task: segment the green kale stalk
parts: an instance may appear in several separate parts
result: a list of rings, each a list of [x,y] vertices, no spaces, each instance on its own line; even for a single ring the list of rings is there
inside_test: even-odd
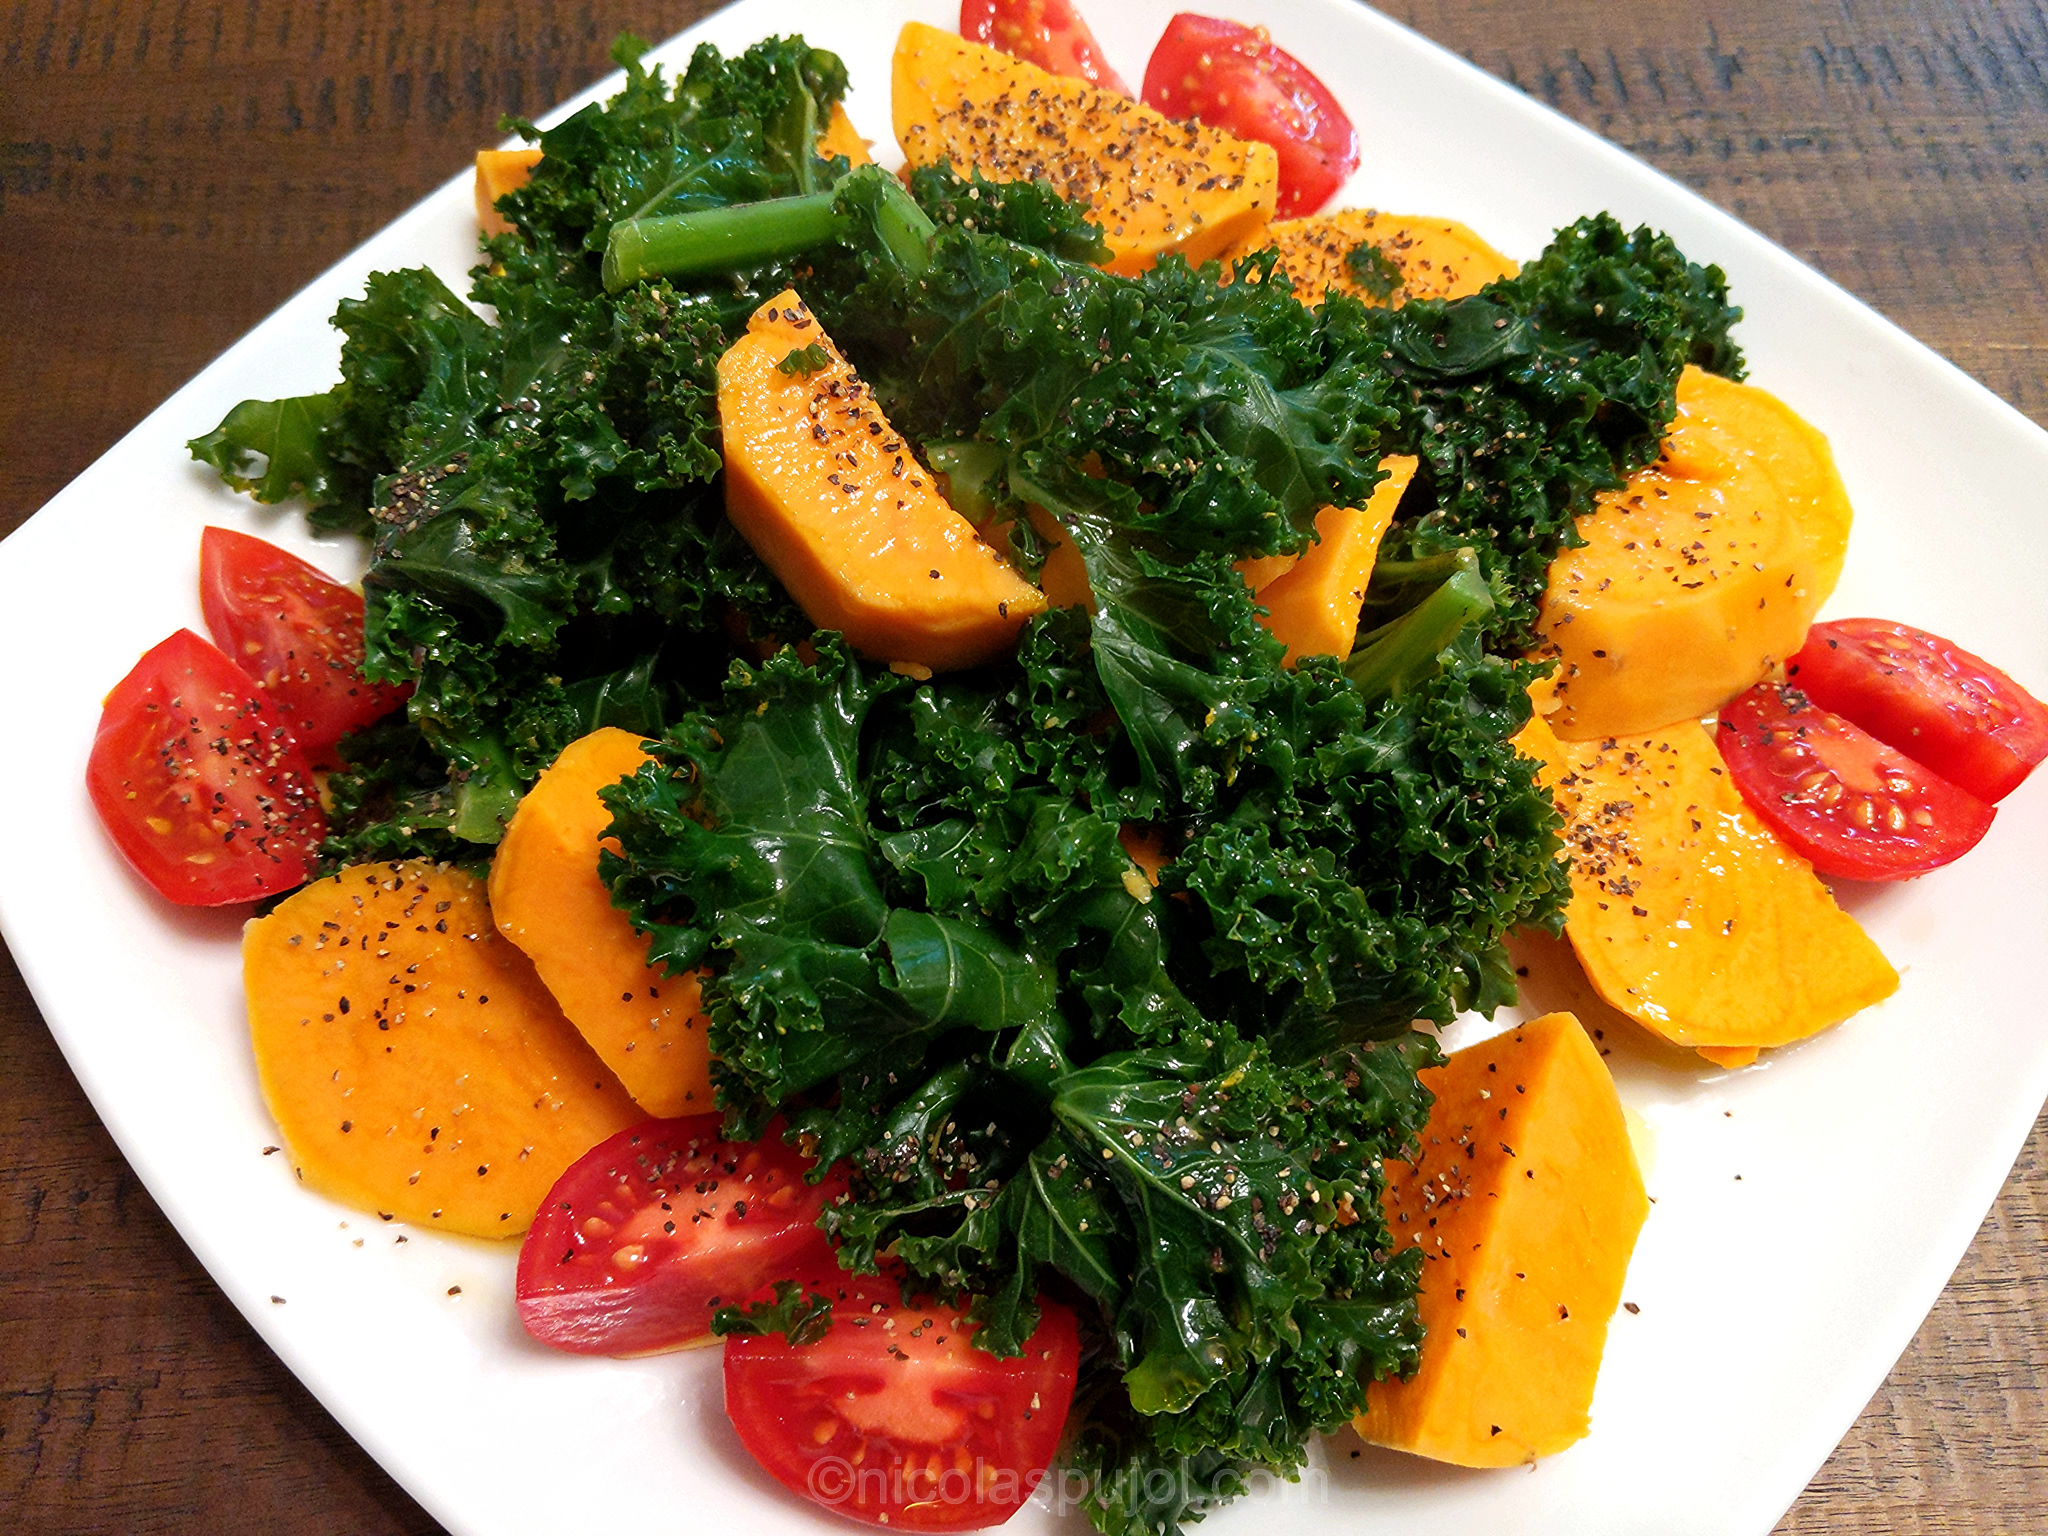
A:
[[[1047,189],[921,169],[908,182],[816,155],[815,133],[847,84],[840,62],[791,38],[727,59],[707,47],[671,85],[624,44],[625,92],[545,132],[533,181],[500,201],[515,230],[490,242],[466,303],[427,271],[380,274],[341,310],[343,379],[325,395],[240,405],[192,450],[261,500],[303,497],[315,525],[366,535],[369,670],[416,686],[407,710],[350,740],[328,858],[484,858],[525,787],[570,739],[605,723],[657,738],[649,764],[605,793],[619,847],[600,868],[661,964],[702,970],[721,1101],[735,1135],[781,1120],[853,1187],[825,1216],[844,1264],[971,1301],[984,1348],[1019,1351],[1048,1296],[1077,1308],[1088,1344],[1068,1451],[1102,1531],[1171,1534],[1263,1471],[1294,1475],[1309,1439],[1356,1414],[1371,1380],[1412,1370],[1420,1343],[1414,1253],[1397,1254],[1381,1213],[1382,1162],[1412,1146],[1430,1107],[1416,1072],[1440,1058],[1424,1022],[1513,1000],[1502,938],[1519,924],[1557,925],[1566,891],[1552,806],[1509,741],[1528,717],[1526,645],[1547,565],[1593,497],[1654,453],[1684,364],[1737,368],[1722,282],[1653,233],[1582,220],[1518,276],[1454,303],[1301,305],[1262,255],[1233,275],[1168,262],[1137,279],[1105,274],[1100,230]],[[714,365],[754,307],[794,283],[962,507],[1037,570],[1033,510],[1054,517],[1082,554],[1095,603],[1036,617],[1004,662],[922,683],[868,664],[810,625],[723,516]],[[1354,652],[1286,668],[1235,563],[1308,546],[1319,508],[1364,501],[1391,451],[1424,460],[1377,569]],[[810,1340],[829,1326],[828,1302],[787,1287],[719,1324]]]

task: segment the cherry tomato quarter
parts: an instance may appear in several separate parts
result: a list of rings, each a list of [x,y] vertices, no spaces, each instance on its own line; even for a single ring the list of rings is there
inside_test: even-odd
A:
[[[1911,879],[1955,860],[1983,839],[1996,811],[1991,805],[1809,699],[1795,686],[1764,682],[1738,697],[1720,711],[1716,740],[1729,772],[1756,814],[1822,875],[1872,881]]]
[[[1360,161],[1355,128],[1327,87],[1301,62],[1272,42],[1265,28],[1183,13],[1173,17],[1147,63],[1142,94],[1144,103],[1176,119],[1196,118],[1208,126],[1273,145],[1278,157],[1279,186],[1276,212],[1282,218],[1314,213],[1346,182]]]
[[[789,1489],[852,1519],[897,1530],[956,1531],[992,1526],[1007,1520],[1038,1486],[1059,1444],[1075,1386],[1079,1353],[1076,1319],[1065,1306],[1041,1298],[1041,1321],[1019,1357],[1000,1359],[974,1346],[965,1309],[928,1303],[906,1305],[892,1279],[841,1275],[824,1292],[834,1301],[830,1330],[819,1342],[795,1347],[778,1334],[728,1337],[724,1361],[727,1410],[742,1442],[760,1464]]]
[[[290,723],[307,758],[316,764],[332,763],[335,745],[345,734],[369,724],[402,705],[412,688],[371,682],[364,679],[364,603],[362,597],[291,553],[249,535],[209,526],[201,540],[201,602],[208,629],[222,650],[254,678],[277,713]]]
[[[150,650],[107,696],[87,764],[87,788],[103,826],[134,870],[166,899],[184,905],[223,906],[286,892],[303,883],[325,828],[313,774],[288,727],[266,706],[251,678],[214,646],[183,629]]]
[[[838,1175],[807,1184],[813,1161],[771,1133],[753,1144],[724,1141],[717,1114],[645,1121],[599,1144],[565,1171],[543,1204],[522,1245],[516,1280],[516,1309],[527,1331],[540,1341],[577,1354],[638,1355],[709,1341],[712,1308],[744,1300],[770,1281],[802,1274],[836,1273],[836,1260],[816,1220],[827,1201],[846,1187]]]
[[[1089,25],[1070,0],[962,0],[959,35],[1063,76],[1084,80],[1129,97],[1129,87],[1107,63]]]
[[[1787,665],[1788,678],[1814,703],[1843,717],[1983,800],[1996,802],[2014,790],[2048,754],[2048,708],[1998,668],[1947,640],[1903,623],[1856,617],[1813,626],[1802,649]]]

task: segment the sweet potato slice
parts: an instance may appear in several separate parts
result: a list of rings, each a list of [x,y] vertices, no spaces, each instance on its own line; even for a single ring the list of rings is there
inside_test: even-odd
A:
[[[1490,280],[1515,275],[1518,266],[1462,223],[1446,219],[1354,209],[1274,223],[1242,241],[1225,255],[1226,266],[1270,245],[1279,251],[1276,268],[1289,278],[1297,297],[1306,305],[1318,305],[1332,288],[1371,304],[1398,305],[1414,298],[1459,298],[1476,292]],[[1381,260],[1367,262],[1363,279],[1353,255],[1363,244],[1375,247]]]
[[[555,1179],[583,1152],[641,1117],[622,1087],[563,1017],[526,958],[494,930],[482,880],[456,870],[417,863],[357,866],[309,885],[245,928],[242,960],[252,1039],[261,1087],[300,1179],[334,1198],[363,1210],[473,1237],[510,1238],[524,1232]]]
[[[843,155],[855,167],[873,163],[870,142],[860,136],[840,103],[836,102],[832,105],[826,127],[816,140],[818,152],[823,156]]]
[[[1562,661],[1554,728],[1561,737],[1578,740],[1643,731],[1707,715],[1800,649],[1810,621],[1839,578],[1850,530],[1851,508],[1825,439],[1774,396],[1688,366],[1679,382],[1678,409],[1661,457],[1577,521],[1585,546],[1562,551],[1551,566],[1539,628]]]
[[[646,761],[638,735],[607,726],[569,745],[523,798],[498,847],[488,885],[497,930],[525,953],[566,1016],[644,1110],[665,1119],[713,1108],[705,1030],[694,972],[671,977],[647,963],[648,941],[612,903],[597,870],[601,834],[612,818],[597,792],[637,770]]]
[[[1427,1334],[1415,1377],[1374,1383],[1356,1427],[1368,1441],[1468,1467],[1506,1467],[1563,1449],[1584,1436],[1605,1338],[1649,1203],[1608,1068],[1572,1014],[1555,1012],[1451,1056],[1445,1066],[1421,1074],[1436,1098],[1415,1164],[1388,1161],[1385,1206],[1397,1243],[1425,1253],[1419,1303]]]
[[[922,23],[910,22],[901,31],[893,60],[892,113],[895,133],[910,166],[950,163],[963,174],[976,169],[991,181],[1043,180],[1068,198],[1088,202],[1111,250],[1110,271],[1136,274],[1176,250],[1194,265],[1220,254],[1265,225],[1275,205],[1279,171],[1273,147],[1190,122],[1179,123],[1136,101],[1081,80],[1059,75]]]
[[[493,236],[511,232],[512,226],[495,208],[496,200],[527,183],[534,167],[544,156],[538,145],[509,150],[495,149],[478,150],[475,163],[475,199],[478,225],[483,234]]]
[[[1560,742],[1538,716],[1517,739],[1517,748],[1543,765],[1540,775],[1564,818],[1572,887],[1565,931],[1590,981],[1608,1003],[1676,1045],[1715,1052],[1707,1058],[1725,1066],[1748,1065],[1751,1051],[1807,1037],[1892,994],[1898,974],[1852,916],[1842,911],[1812,869],[1758,821],[1728,777],[1709,731],[1693,720],[1652,733],[1582,743]]]
[[[842,631],[854,648],[873,659],[939,671],[978,665],[1010,649],[1023,622],[1046,607],[1044,595],[1024,579],[946,502],[907,444],[891,429],[871,394],[792,289],[763,306],[717,364],[728,516],[816,625]],[[782,367],[794,354],[802,366]]]
[[[1400,454],[1381,460],[1385,474],[1363,508],[1325,507],[1316,518],[1318,540],[1288,569],[1254,590],[1267,615],[1260,621],[1287,646],[1286,665],[1291,667],[1304,655],[1348,656],[1355,640],[1359,616],[1379,545],[1418,466],[1417,458]]]

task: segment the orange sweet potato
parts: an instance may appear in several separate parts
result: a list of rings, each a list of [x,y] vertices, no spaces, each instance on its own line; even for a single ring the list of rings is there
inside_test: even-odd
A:
[[[1381,460],[1386,473],[1363,508],[1325,507],[1316,518],[1318,540],[1291,567],[1254,591],[1268,614],[1260,621],[1287,646],[1286,665],[1290,667],[1303,655],[1348,656],[1355,638],[1360,611],[1381,541],[1418,466],[1417,458],[1400,454]]]
[[[1369,1441],[1464,1466],[1500,1468],[1553,1453],[1584,1437],[1607,1330],[1648,1205],[1619,1098],[1600,1056],[1573,1015],[1555,1012],[1451,1056],[1446,1065],[1421,1074],[1436,1098],[1415,1164],[1388,1161],[1385,1207],[1397,1244],[1425,1252],[1419,1302],[1426,1333],[1419,1370],[1411,1379],[1374,1382],[1356,1428]]]
[[[1514,275],[1518,267],[1465,225],[1450,220],[1355,209],[1274,223],[1247,237],[1225,255],[1226,266],[1270,245],[1280,252],[1275,269],[1287,275],[1302,303],[1317,305],[1331,288],[1373,304],[1398,305],[1414,298],[1459,298],[1476,292],[1490,280]],[[1376,246],[1399,283],[1389,291],[1360,282],[1352,267],[1352,253],[1366,242]]]
[[[298,1175],[307,1184],[359,1209],[472,1236],[506,1238],[524,1232],[553,1182],[582,1152],[640,1118],[625,1091],[564,1018],[524,956],[495,932],[482,881],[460,871],[417,863],[356,866],[307,886],[244,929],[245,990],[259,1081]]]
[[[526,183],[534,166],[541,160],[544,152],[536,145],[509,150],[489,149],[477,151],[475,165],[475,196],[478,226],[485,235],[509,234],[512,227],[494,207],[498,199]]]
[[[596,870],[601,834],[612,818],[597,792],[638,769],[646,759],[636,734],[608,726],[572,743],[524,796],[497,849],[488,887],[497,930],[525,953],[566,1016],[644,1110],[665,1118],[712,1109],[706,1022],[698,1012],[698,980],[693,972],[670,977],[647,963],[647,940],[612,903]]]
[[[1813,615],[1836,584],[1846,549],[1852,511],[1824,437],[1770,394],[1687,367],[1679,385],[1677,414],[1660,459],[1577,521],[1585,547],[1563,550],[1552,563],[1539,628],[1562,660],[1555,730],[1570,740],[1629,734],[1708,714],[1798,650]]]
[[[1045,597],[1004,561],[951,506],[792,289],[763,306],[717,364],[728,516],[815,624],[842,631],[857,650],[875,659],[938,671],[977,665],[1008,650],[1026,619],[1045,609]],[[782,371],[782,361],[814,346],[826,361],[817,371]]]
[[[1110,270],[1135,274],[1176,250],[1194,265],[1218,255],[1263,226],[1275,204],[1278,159],[1270,145],[1240,139],[1196,123],[1178,123],[1141,104],[1078,79],[1058,75],[930,26],[912,21],[900,33],[893,64],[892,113],[896,136],[911,166],[950,163],[963,174],[975,169],[993,181],[1045,180],[1068,198],[1088,202],[1112,252]]]
[[[855,167],[873,163],[869,142],[860,136],[840,103],[836,102],[832,105],[826,127],[817,140],[818,152],[824,156],[843,155]]]
[[[1717,1053],[1707,1059],[1738,1067],[1755,1058],[1742,1053],[1804,1038],[1891,994],[1898,975],[1854,919],[1840,909],[1806,862],[1784,846],[1753,814],[1727,776],[1710,733],[1696,721],[1600,742],[1560,742],[1537,717],[1516,740],[1519,749],[1542,764],[1540,776],[1563,814],[1572,888],[1565,931],[1588,977],[1605,1001],[1674,1044]]]

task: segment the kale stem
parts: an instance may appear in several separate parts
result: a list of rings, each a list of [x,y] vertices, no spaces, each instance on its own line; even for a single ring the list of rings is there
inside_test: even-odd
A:
[[[631,218],[614,223],[608,236],[602,275],[608,293],[656,276],[676,278],[723,272],[791,257],[833,238],[842,237],[864,216],[887,255],[913,280],[927,271],[935,225],[893,175],[863,168],[826,191],[673,215]]]
[[[1403,616],[1366,637],[1343,666],[1347,675],[1371,702],[1403,693],[1435,674],[1437,657],[1471,624],[1490,615],[1495,610],[1491,592],[1478,567],[1476,555],[1470,548],[1457,551],[1455,574]]]
[[[830,191],[673,215],[624,220],[611,226],[603,264],[603,285],[612,293],[651,277],[681,277],[727,271],[795,255],[841,233],[844,223]]]
[[[879,179],[879,195],[870,212],[877,236],[899,266],[913,279],[922,276],[930,265],[930,242],[936,231],[936,225],[894,176]]]

